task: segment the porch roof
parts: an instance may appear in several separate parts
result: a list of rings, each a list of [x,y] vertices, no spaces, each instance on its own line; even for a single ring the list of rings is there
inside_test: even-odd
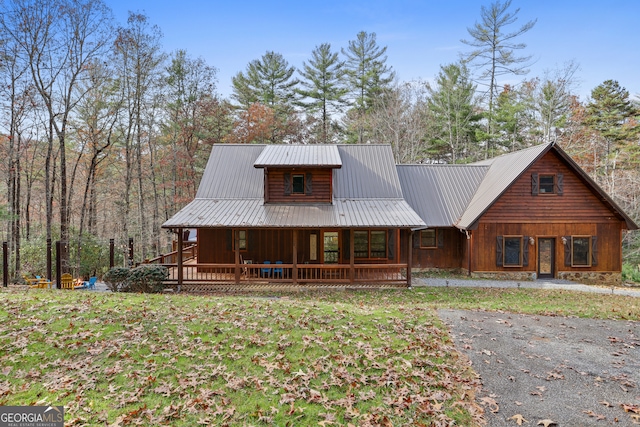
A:
[[[196,199],[163,224],[163,228],[212,228],[216,227],[301,228],[328,228],[332,227],[343,228],[347,227],[364,228],[384,227],[411,228],[423,227],[426,225],[404,199],[335,199],[333,204],[304,204],[294,205],[264,204],[262,199]]]

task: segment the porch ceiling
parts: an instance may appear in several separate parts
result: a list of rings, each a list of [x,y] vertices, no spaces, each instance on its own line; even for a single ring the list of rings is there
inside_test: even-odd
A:
[[[303,227],[308,228],[347,227],[387,227],[410,228],[424,227],[426,225],[413,209],[402,199],[375,200],[371,199],[348,199],[334,200],[334,204],[298,205],[290,205],[264,204],[262,199],[196,199],[163,224],[164,228],[232,227]]]

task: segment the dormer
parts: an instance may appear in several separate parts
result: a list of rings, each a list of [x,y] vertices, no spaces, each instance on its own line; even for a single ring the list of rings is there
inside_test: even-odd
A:
[[[334,145],[267,145],[254,163],[254,168],[264,168],[264,202],[274,204],[319,203],[332,203],[333,197],[333,170],[341,168],[342,164],[338,148]]]

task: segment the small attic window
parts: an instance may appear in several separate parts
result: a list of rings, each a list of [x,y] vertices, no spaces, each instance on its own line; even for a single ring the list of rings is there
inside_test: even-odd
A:
[[[539,179],[540,181],[539,187],[539,191],[541,194],[545,194],[554,193],[554,175],[540,175]]]
[[[305,192],[305,178],[303,174],[293,174],[292,177],[292,193],[295,194],[304,194]]]

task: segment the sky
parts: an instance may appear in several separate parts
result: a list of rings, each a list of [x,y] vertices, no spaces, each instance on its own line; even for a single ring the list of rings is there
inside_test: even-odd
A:
[[[273,0],[104,0],[112,10],[119,25],[125,25],[129,11],[145,14],[163,32],[162,47],[167,54],[183,48],[191,57],[201,57],[210,65],[217,68],[218,94],[228,98],[232,92],[231,78],[239,72],[245,72],[249,62],[260,58],[268,51],[280,53],[290,65],[301,68],[304,61],[309,61],[313,49],[323,43],[330,43],[333,51],[341,51],[361,31],[376,34],[378,46],[387,47],[387,64],[391,66],[401,82],[417,80],[433,81],[441,66],[456,62],[461,54],[471,51],[460,39],[470,39],[467,29],[480,21],[481,6],[489,7],[492,0],[299,0],[295,1]],[[525,77],[511,78],[514,84],[525,78],[541,77],[564,67],[570,60],[577,64],[575,91],[584,102],[592,89],[606,80],[615,80],[635,98],[640,98],[640,32],[637,28],[640,15],[640,0],[513,0],[509,12],[519,10],[515,24],[505,27],[505,31],[514,31],[530,20],[537,20],[535,26],[516,40],[527,45],[518,55],[532,55],[533,64]]]

